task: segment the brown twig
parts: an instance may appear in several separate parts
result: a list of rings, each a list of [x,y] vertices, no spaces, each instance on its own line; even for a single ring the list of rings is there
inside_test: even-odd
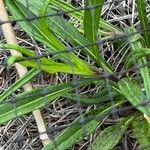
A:
[[[4,35],[7,42],[7,43],[12,44],[18,45],[16,44],[18,44],[11,24],[9,20],[9,18],[4,4],[3,0],[0,0],[0,19],[2,22],[5,21],[9,23],[3,24],[1,25],[2,31]],[[46,133],[46,128],[41,114],[40,110],[36,110],[32,112],[34,113],[33,114],[36,121],[39,133],[45,133],[46,134],[41,134],[40,137],[41,140],[43,144],[44,145],[48,144],[50,141],[50,139]],[[16,63],[15,66],[19,75],[19,77],[21,77],[27,73],[27,68],[23,66],[18,63]],[[32,90],[32,86],[31,83],[28,83],[23,86],[24,90],[24,91],[28,91]],[[16,51],[12,50],[11,51],[11,55],[14,56],[22,56],[22,54]]]

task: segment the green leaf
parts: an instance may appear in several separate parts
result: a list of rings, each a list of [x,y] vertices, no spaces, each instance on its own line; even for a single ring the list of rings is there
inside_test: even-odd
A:
[[[76,81],[76,83],[72,82],[65,83],[57,85],[51,85],[44,88],[33,89],[33,90],[19,94],[15,96],[13,96],[8,100],[3,103],[0,104],[0,124],[1,124],[12,119],[25,114],[33,111],[40,108],[45,106],[49,104],[49,103],[53,101],[58,97],[65,94],[66,93],[71,91],[78,87],[89,84],[89,83],[94,80],[88,79],[90,80]]]
[[[131,81],[127,80],[129,79],[121,79],[123,80],[119,81],[118,85],[121,92],[127,99],[131,103],[139,110],[144,113],[148,115],[150,115],[150,111],[149,106],[150,103],[148,103],[149,99],[148,101],[144,92],[143,93],[141,89],[135,82]]]
[[[10,67],[16,62],[22,59],[22,57],[11,56],[9,57],[8,57],[6,61],[8,66],[9,67]]]
[[[11,44],[0,44],[0,48],[1,48],[5,50],[15,50],[25,55],[26,56],[34,57],[35,55],[33,52],[28,49],[17,45]]]
[[[50,5],[49,7],[56,10],[60,10],[60,9],[64,11],[65,12],[72,12],[67,14],[72,17],[73,17],[79,21],[81,25],[82,23],[83,25],[84,12],[83,14],[84,9],[79,11],[74,7],[68,3],[64,2],[64,0],[52,0],[50,1]],[[108,32],[114,32],[114,33],[118,32],[122,32],[121,29],[120,29],[106,21],[101,18],[100,19],[99,26],[99,30],[100,34],[108,35]],[[62,35],[62,32],[57,33],[61,35]],[[64,38],[65,40],[65,35]]]
[[[41,30],[41,25],[39,20],[36,20],[32,21],[32,24],[24,20],[25,21],[18,22],[23,29],[31,36],[37,40],[43,43],[44,44],[50,48],[48,49],[47,49],[49,53],[56,52],[64,51],[66,50],[67,52],[66,48],[56,37],[51,31],[50,29],[48,33],[44,31],[46,30]],[[13,0],[7,0],[6,3],[8,6],[8,7],[12,14],[15,19],[26,19],[28,16],[28,8],[27,8],[18,2]],[[75,55],[72,53],[68,53],[66,52],[58,54],[61,56],[59,58],[66,63],[71,63],[75,64],[79,67],[85,68],[88,65],[84,61],[80,59]],[[39,18],[39,14],[40,10],[38,10],[38,16]],[[35,18],[35,16],[31,11],[32,16],[34,16]],[[27,5],[26,2],[25,0],[25,5]],[[38,9],[41,8],[40,6]],[[32,11],[32,8],[31,9]],[[43,26],[42,27],[43,29]]]
[[[119,95],[115,92],[114,91],[109,93],[108,95],[108,90],[102,90],[102,91],[92,96],[90,96],[79,94],[74,94],[68,93],[65,95],[62,96],[64,97],[71,100],[71,101],[78,102],[85,104],[101,104],[105,102],[110,102],[110,94],[111,96],[112,97],[117,96]]]
[[[94,141],[89,147],[88,150],[92,150],[90,149],[97,150],[110,150],[114,148],[118,143],[122,137],[122,136],[128,127],[131,122],[133,118],[128,118],[130,119],[124,119],[116,124],[107,128],[98,135]]]
[[[35,68],[39,70],[42,70],[48,73],[53,74],[59,72],[69,73],[72,74],[87,75],[92,76],[97,74],[97,71],[89,65],[85,63],[84,67],[75,65],[70,62],[69,64],[65,64],[56,62],[49,58],[50,59],[43,57],[38,59],[40,60],[36,61],[37,60],[33,58],[37,56],[32,52],[32,51],[22,47],[16,45],[8,44],[0,44],[0,48],[11,50],[14,50],[18,51],[27,56],[29,56],[28,58],[24,57],[20,57],[12,56],[14,57],[9,57],[7,63],[9,63],[8,65],[12,64],[13,63],[18,62],[24,66],[27,67]]]
[[[54,149],[61,150],[65,150],[67,149],[74,144],[79,141],[80,141],[86,136],[90,134],[95,130],[99,123],[96,119],[97,118],[102,116],[109,112],[112,108],[114,106],[110,105],[107,105],[107,106],[96,109],[84,114],[83,117],[84,119],[82,124],[81,121],[81,117],[79,117],[66,129],[59,135],[55,138],[54,139],[55,142],[52,141],[52,142],[45,146],[42,150],[56,150]],[[114,105],[116,106],[122,104],[119,102]],[[83,132],[84,130],[85,132],[85,133]]]
[[[96,63],[97,59],[89,47],[84,45],[90,45],[91,43],[87,40],[84,37],[77,29],[63,18],[59,16],[54,16],[52,17],[48,17],[47,20],[50,29],[59,36],[74,44],[75,43],[80,46],[76,50],[80,49],[85,51]],[[39,21],[40,20],[34,20],[33,22],[32,20],[32,25],[26,21],[24,21],[18,22],[21,27],[31,36],[34,36],[35,39],[41,42],[49,48],[47,49],[49,53],[56,52],[64,50],[66,50],[66,48],[59,47],[62,49],[57,49],[59,48],[57,47],[53,47],[58,45],[52,44],[50,38],[46,36],[44,32],[41,29],[41,25]],[[29,13],[28,7],[26,0],[16,0],[18,1],[10,0],[6,0],[6,3],[10,11],[13,15],[14,19],[20,19],[27,18]],[[88,65],[83,61],[82,61],[74,55],[72,54],[65,53],[61,53],[59,59],[67,63],[71,63],[69,62],[71,61],[75,64],[83,68]],[[28,2],[31,12],[30,13],[33,17],[39,16],[39,12],[42,6],[43,6],[43,2],[40,0],[33,0]],[[48,12],[53,14],[57,14],[57,11],[52,10],[49,6],[48,11]],[[108,67],[104,67],[104,69],[110,71],[110,67],[108,70]],[[102,63],[107,66],[109,66],[106,62]],[[34,30],[34,35],[33,33]],[[101,61],[103,60],[102,58]]]
[[[94,6],[100,5],[100,6],[92,9],[85,9],[84,14],[84,33],[87,39],[92,43],[97,43],[99,38],[98,32],[99,26],[100,16],[102,7],[103,6],[99,4],[104,4],[104,0],[86,0],[85,2],[85,6],[88,7],[96,7]],[[98,63],[100,65],[108,71],[112,72],[110,71],[112,70],[109,65],[106,64],[103,58],[100,53],[100,52],[99,48],[100,49],[99,45],[95,44],[92,46],[91,47],[92,53],[95,55]]]
[[[137,0],[135,1],[137,5],[138,16],[140,21],[141,29],[144,31],[143,34],[145,42],[145,46],[149,48],[150,48],[150,42],[149,41],[150,37],[150,33],[145,31],[149,28],[149,22],[146,11],[146,1],[144,0]]]
[[[135,138],[136,138],[138,143],[140,144],[139,146],[141,150],[149,150],[150,144],[150,127],[148,123],[144,118],[143,116],[137,116],[133,121],[133,134]]]
[[[50,74],[52,74],[60,72],[72,74],[75,74],[87,76],[95,76],[96,74],[96,72],[89,67],[87,68],[88,67],[84,68],[80,68],[70,64],[57,63],[57,62],[50,63],[46,63],[42,61],[37,62],[33,60],[34,61],[30,60],[23,60],[18,62],[20,63],[20,64],[26,67],[36,68],[37,69],[41,69],[41,70],[46,72]]]
[[[4,100],[14,92],[18,89],[20,88],[34,77],[38,74],[40,73],[40,71],[36,69],[33,69],[31,70],[24,75],[24,76],[19,79],[14,83],[10,86],[9,87],[9,88],[5,90],[5,91],[0,94],[0,102]]]
[[[102,6],[103,6],[104,0],[85,0],[85,7],[89,7],[89,9],[85,9],[84,14],[84,33],[87,39],[92,42],[95,43],[96,43],[98,39],[98,34],[97,36],[98,31],[100,18]],[[96,44],[94,47],[93,45],[93,49],[95,56],[97,53],[98,47]],[[99,7],[95,7],[98,5],[100,5]],[[90,10],[90,7],[94,7],[96,8],[91,8]],[[98,59],[98,56],[97,57]]]
[[[150,79],[148,67],[146,66],[148,63],[145,57],[142,58],[137,61],[139,65],[144,66],[145,64],[145,67],[141,67],[140,69],[140,73],[142,77],[144,85],[144,87],[146,91],[147,98],[150,100]],[[142,49],[143,48],[140,39],[141,41],[141,36],[138,34],[134,34],[133,36],[129,37],[129,38],[131,45],[131,46],[133,53],[137,54],[139,52],[143,52]],[[136,31],[137,30],[133,27],[132,26],[129,30],[129,34],[135,33]],[[136,59],[135,62],[136,64]]]
[[[88,123],[84,124],[84,125],[83,127],[81,123],[79,124],[80,123],[71,126],[64,131],[63,132],[63,133],[54,139],[55,142],[54,143],[52,142],[48,144],[48,145],[41,149],[44,150],[65,150],[77,142],[82,140],[84,137],[84,132],[83,132],[85,128],[85,130],[86,136],[90,134],[95,130],[99,123],[98,121],[94,120]]]

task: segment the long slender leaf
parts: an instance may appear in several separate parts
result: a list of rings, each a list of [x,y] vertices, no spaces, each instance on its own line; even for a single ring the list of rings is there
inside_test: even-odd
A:
[[[73,65],[60,63],[55,63],[57,62],[49,64],[41,63],[43,62],[38,63],[35,61],[31,61],[31,60],[29,61],[20,61],[19,63],[26,67],[37,68],[35,69],[40,69],[48,73],[52,74],[60,72],[72,74],[75,74],[88,76],[92,76],[96,75],[96,72],[89,67],[90,68],[79,68]]]
[[[86,9],[84,12],[84,33],[87,39],[92,42],[95,43],[96,43],[98,39],[98,34],[97,36],[99,26],[99,22],[101,13],[102,5],[99,7],[98,7],[91,9],[93,8],[89,9]],[[85,7],[93,7],[97,5],[105,3],[104,2],[104,0],[85,0]],[[95,45],[93,46],[92,47],[93,53],[94,53],[96,57],[97,55],[97,59],[101,59],[99,57],[99,46]]]
[[[26,83],[29,81],[38,74],[40,73],[40,71],[36,69],[33,69],[31,70],[26,74],[18,80],[7,89],[3,92],[0,94],[0,102],[7,98],[9,96],[14,92],[21,87]]]
[[[149,27],[149,22],[146,11],[146,1],[144,0],[137,0],[135,1],[137,5],[138,16],[140,21],[140,23],[142,30],[146,31]],[[148,32],[144,32],[143,35],[144,33],[145,46],[149,48],[150,48],[150,42],[149,41],[150,37],[150,33]]]
[[[135,63],[135,61],[137,61],[144,58],[144,57],[148,57],[150,54],[150,48],[140,48],[140,50],[139,50],[133,55],[132,51],[128,56],[127,58],[128,62],[127,60],[125,64],[126,68],[129,68],[130,65]]]
[[[91,80],[81,81],[76,81],[76,84],[73,83],[73,82],[61,84],[57,85],[49,86],[45,88],[34,89],[30,91],[26,92],[23,93],[12,97],[7,101],[6,101],[2,104],[0,104],[0,124],[1,124],[14,118],[18,116],[20,116],[33,111],[42,107],[55,100],[55,98],[56,98],[76,88],[90,83],[93,80],[89,79]]]
[[[90,96],[78,94],[74,94],[68,93],[65,95],[62,96],[64,97],[71,100],[75,102],[79,102],[85,104],[100,104],[106,102],[110,102],[110,96],[111,95],[113,97],[118,96],[117,93],[113,92],[110,92],[108,96],[108,90],[104,90],[102,91],[98,93],[100,94],[95,94],[94,96]]]
[[[87,39],[92,43],[97,43],[98,41],[98,37],[99,39],[97,32],[98,34],[99,22],[101,13],[102,5],[93,9],[85,9],[84,14],[84,33]],[[96,57],[98,63],[104,68],[111,72],[110,66],[107,65],[102,57],[100,53],[100,49],[99,45],[96,44],[91,47],[92,52]],[[88,7],[93,7],[100,4],[103,4],[104,0],[86,0],[85,2],[85,6]]]
[[[146,91],[146,94],[149,101],[150,97],[150,80],[149,71],[147,66],[140,68],[140,72],[144,83],[144,87]],[[138,34],[131,36],[129,39],[131,43],[131,47],[133,51],[134,54],[135,52],[135,54],[141,51],[142,52],[143,52],[142,49],[143,48],[140,40],[140,35]],[[145,57],[144,57],[140,59],[139,58],[138,63],[141,65],[146,65],[147,63],[147,61]],[[135,28],[133,27],[132,26],[129,30],[130,34],[133,34],[131,33],[136,32]]]
[[[21,57],[17,57],[13,56],[9,58],[8,57],[8,65],[12,65],[14,63],[20,61],[18,62],[26,67],[29,67],[39,69],[37,70],[42,70],[51,74],[59,72],[69,73],[73,74],[88,75],[96,75],[96,70],[89,65],[85,63],[85,65],[84,67],[75,65],[70,62],[70,64],[65,64],[56,62],[51,59],[46,58],[44,57],[39,59],[38,61],[34,60],[35,54],[31,51],[27,49],[16,45],[6,44],[0,44],[0,48],[12,50],[11,49],[18,51],[27,56],[29,56],[33,59],[29,60],[28,59]],[[9,59],[11,59],[11,63],[10,64],[10,60]]]

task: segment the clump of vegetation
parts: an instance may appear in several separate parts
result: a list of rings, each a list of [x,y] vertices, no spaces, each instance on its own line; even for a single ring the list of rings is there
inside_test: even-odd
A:
[[[0,94],[0,101],[5,103],[0,105],[0,123],[2,124],[16,117],[13,104],[14,97],[11,97],[12,91],[15,92],[25,84],[30,81],[41,72],[45,72],[50,75],[58,73],[65,73],[71,76],[70,81],[62,83],[55,83],[55,85],[49,85],[42,88],[36,88],[31,91],[16,94],[15,99],[15,108],[17,112],[17,117],[25,114],[31,112],[36,109],[41,108],[54,101],[57,97],[62,97],[84,106],[96,106],[82,114],[76,119],[65,129],[59,134],[55,136],[54,140],[41,150],[51,150],[55,149],[64,150],[69,148],[93,133],[96,132],[96,136],[86,149],[104,150],[114,149],[121,139],[128,128],[132,129],[135,140],[136,138],[141,149],[149,149],[150,137],[149,127],[150,123],[150,84],[148,55],[150,54],[150,37],[148,19],[146,11],[146,1],[136,0],[136,4],[138,13],[138,18],[140,22],[140,30],[137,30],[134,25],[124,29],[117,25],[105,21],[101,16],[104,0],[85,0],[85,8],[76,8],[70,4],[63,0],[31,0],[27,2],[26,0],[6,0],[6,4],[14,20],[18,20],[17,22],[24,31],[35,40],[44,45],[45,53],[38,56],[35,50],[19,46],[6,44],[0,44],[0,48],[7,50],[13,49],[22,53],[24,57],[18,57],[10,56],[7,60],[7,64],[10,68],[17,62],[29,68],[29,72]],[[115,123],[106,127],[101,131],[97,130],[101,124],[101,121],[105,121],[106,116],[111,116],[115,121]],[[82,88],[86,88],[90,86],[97,87],[97,90],[91,94],[82,94],[78,91]],[[113,60],[113,57],[108,52],[103,50],[110,44],[115,56],[117,54],[117,59]],[[118,113],[124,110],[123,116]],[[31,19],[27,20],[30,16]],[[76,78],[71,78],[72,76]],[[84,134],[84,129],[86,130]]]

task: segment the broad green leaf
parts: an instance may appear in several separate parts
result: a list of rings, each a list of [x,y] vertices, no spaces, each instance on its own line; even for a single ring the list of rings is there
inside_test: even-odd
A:
[[[150,127],[148,123],[144,118],[143,116],[137,116],[133,121],[133,134],[135,138],[136,138],[138,143],[140,144],[139,146],[141,150],[149,150],[150,144]]]
[[[14,83],[10,86],[4,91],[0,94],[0,102],[4,100],[14,92],[18,89],[22,87],[22,86],[28,82],[34,77],[38,74],[40,73],[40,71],[36,69],[33,69],[31,70],[24,75],[24,76],[20,78]]]
[[[83,115],[84,121],[81,125],[81,119],[80,117],[76,119],[73,123],[59,135],[54,138],[55,143],[53,141],[44,147],[42,150],[55,150],[53,149],[61,150],[65,150],[69,148],[71,146],[77,142],[82,140],[84,137],[84,133],[86,136],[88,135],[95,130],[99,123],[96,119],[97,118],[102,117],[102,116],[107,114],[112,108],[113,106],[107,105],[109,106],[102,107],[91,111]],[[119,105],[123,102],[119,102],[114,105],[117,106]],[[85,133],[83,132],[84,130],[85,132]]]
[[[146,43],[144,43],[146,47],[150,48],[150,42],[149,41],[150,37],[150,33],[145,31],[149,28],[149,21],[147,16],[146,7],[146,1],[144,0],[137,0],[135,1],[137,5],[138,16],[140,21],[141,29],[144,31],[143,34],[145,42]]]
[[[139,110],[144,113],[148,115],[150,115],[150,108],[149,110],[150,103],[148,103],[148,99],[147,99],[145,94],[139,86],[134,82],[127,79],[121,79],[123,80],[119,81],[118,85],[121,92],[127,99],[131,103]]]
[[[94,141],[89,147],[88,150],[110,150],[114,148],[118,143],[122,137],[122,136],[128,127],[131,122],[133,118],[128,118],[130,119],[123,119],[123,120],[119,122],[114,125],[107,128],[98,135]]]
[[[64,94],[73,90],[78,87],[89,84],[92,80],[90,79],[88,80],[78,81],[77,80],[75,84],[74,82],[65,83],[57,85],[51,85],[44,88],[33,89],[33,90],[19,94],[15,96],[13,96],[8,100],[3,103],[0,104],[0,124],[1,124],[12,119],[25,114],[33,111],[47,105],[51,102],[55,100],[55,98],[56,98]]]

